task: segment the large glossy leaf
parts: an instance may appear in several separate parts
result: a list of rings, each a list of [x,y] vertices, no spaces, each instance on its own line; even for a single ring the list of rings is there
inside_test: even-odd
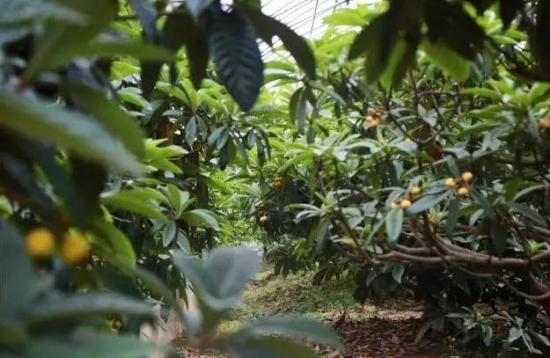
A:
[[[224,311],[235,307],[239,302],[241,294],[247,283],[258,270],[260,261],[257,252],[249,248],[243,247],[225,247],[212,250],[204,260],[189,256],[182,252],[176,252],[173,254],[175,263],[178,268],[189,280],[194,286],[197,291],[198,298],[211,309],[215,311]]]
[[[45,29],[44,36],[37,41],[38,46],[35,51],[25,74],[27,78],[33,77],[38,72],[44,70],[51,69],[54,64],[57,65],[67,62],[73,58],[71,52],[75,46],[81,46],[91,40],[108,27],[108,25],[117,17],[117,12],[118,2],[111,0],[59,0],[58,3],[66,6],[82,14],[85,18],[85,23],[77,25],[65,22],[53,22]]]
[[[209,56],[208,42],[203,28],[194,21],[188,14],[180,12],[176,12],[168,15],[163,31],[163,35],[168,47],[175,51],[179,49],[184,44],[186,48],[187,59],[189,63],[190,71],[190,76],[194,86],[198,88],[202,80],[206,76],[206,72]]]
[[[85,18],[79,13],[48,0],[4,0],[2,3],[2,10],[0,13],[0,45],[10,42],[19,40],[33,32],[36,28],[34,25],[43,21],[48,20],[64,21],[75,24],[81,24],[85,22]]]
[[[301,88],[297,89],[291,97],[289,105],[289,109],[291,118],[297,125],[299,133],[303,133],[305,124],[307,103],[307,98],[305,94],[305,90],[302,86]]]
[[[392,209],[388,214],[385,222],[386,226],[386,230],[390,244],[397,242],[401,233],[403,224],[404,210],[400,208]]]
[[[118,105],[114,102],[107,99],[104,94],[82,85],[70,84],[66,89],[75,104],[100,119],[105,127],[118,138],[119,138],[129,151],[131,151],[137,158],[143,159],[145,155],[144,143],[145,139],[144,134],[139,125],[138,121],[127,113]]]
[[[119,314],[123,315],[128,314],[154,318],[155,314],[152,306],[142,301],[111,292],[90,292],[88,293],[80,293],[62,296],[55,296],[46,298],[27,310],[27,320],[32,323],[40,323],[63,320],[79,320],[87,316],[105,316]]]
[[[143,27],[146,39],[150,42],[154,42],[159,39],[159,35],[158,30],[156,26],[157,18],[157,13],[155,8],[150,0],[128,0],[129,4],[132,6],[138,17]]]
[[[107,194],[102,196],[102,202],[106,205],[136,213],[165,222],[169,221],[168,220],[161,210],[158,204],[153,199],[155,198],[148,197],[145,192],[134,190],[126,190],[113,194]]]
[[[168,353],[172,351],[170,347],[143,341],[137,337],[132,335],[125,335],[103,334],[90,331],[83,331],[77,333],[70,337],[64,339],[48,338],[39,339],[34,341],[24,349],[25,357],[32,358],[46,357],[67,358],[143,358],[148,357],[156,353]]]
[[[190,224],[196,226],[203,225],[207,227],[212,229],[219,230],[219,225],[218,221],[211,211],[203,209],[195,209],[182,213],[181,218]]]
[[[477,51],[483,47],[485,37],[485,33],[471,16],[466,12],[464,7],[461,3],[436,0],[425,0],[424,5],[424,17],[427,25],[429,41],[433,43],[439,43],[461,55],[464,58],[473,60]]]
[[[111,258],[120,262],[129,267],[136,267],[136,256],[132,244],[126,235],[113,224],[96,218],[92,224],[92,230],[94,234],[94,240],[95,244],[102,248],[103,253],[107,253]]]
[[[316,253],[321,253],[325,247],[326,243],[329,238],[329,229],[331,221],[329,217],[325,217],[317,224],[311,232],[310,237],[315,243],[315,247]]]
[[[16,317],[20,312],[31,301],[36,282],[31,262],[27,254],[23,245],[23,241],[18,232],[7,222],[0,218],[0,244],[1,248],[0,271],[2,275],[0,283],[0,320]]]
[[[250,9],[246,11],[253,24],[258,34],[266,44],[272,45],[272,39],[276,36],[280,38],[286,48],[294,58],[298,64],[311,79],[316,79],[316,64],[314,55],[304,38],[297,34],[289,27],[275,19],[261,13],[260,11]]]
[[[163,232],[162,241],[164,247],[168,247],[176,237],[177,229],[176,223],[174,221],[170,221],[164,228]]]
[[[446,233],[450,236],[453,233],[457,223],[458,222],[460,205],[461,200],[459,197],[455,197],[451,202],[448,211],[446,221],[445,229]]]
[[[514,210],[518,212],[526,217],[530,219],[537,224],[544,227],[548,227],[546,220],[543,216],[536,211],[531,208],[527,205],[518,203],[509,203],[508,205]]]
[[[32,169],[25,161],[19,160],[14,156],[6,154],[0,153],[0,184],[7,188],[19,197],[27,197],[30,199],[24,201],[24,205],[40,215],[45,221],[53,222],[58,219],[56,213],[55,204],[53,200],[35,179]]]
[[[493,218],[495,217],[495,214],[494,209],[491,203],[487,198],[485,195],[484,195],[478,190],[474,188],[471,188],[470,193],[471,195],[480,206],[483,210],[486,217]]]
[[[261,56],[252,27],[247,20],[239,11],[234,10],[230,13],[218,10],[212,12],[206,27],[210,51],[217,68],[218,76],[231,95],[243,110],[247,111],[251,109],[256,100],[263,82],[263,71],[264,67]]]
[[[106,40],[96,40],[82,45],[73,47],[71,50],[67,50],[66,56],[79,57],[86,57],[109,58],[117,56],[129,56],[139,60],[158,61],[168,61],[176,59],[174,55],[162,47],[152,44],[141,42]]]
[[[64,149],[71,151],[102,165],[118,171],[129,171],[135,173],[140,172],[139,167],[133,156],[122,147],[116,138],[94,119],[80,113],[63,109],[42,101],[29,99],[6,92],[0,92],[0,111],[2,115],[0,123],[7,127],[39,140],[55,143]]]
[[[422,43],[422,48],[426,53],[430,59],[457,80],[459,81],[463,81],[469,77],[470,65],[469,61],[442,43],[434,43],[428,40],[427,40]]]
[[[246,325],[233,334],[247,337],[252,336],[261,336],[272,335],[283,336],[291,339],[306,340],[312,343],[338,348],[342,347],[342,342],[339,336],[332,331],[329,327],[319,322],[310,319],[299,317],[276,316],[256,321]]]
[[[226,341],[224,348],[235,358],[256,358],[260,357],[279,358],[320,358],[314,351],[307,347],[279,337],[262,337],[243,340],[230,339]]]
[[[426,195],[422,197],[413,203],[407,210],[407,214],[412,215],[420,213],[424,211],[428,210],[441,202],[451,195],[453,193],[450,191],[446,191],[437,193]]]
[[[382,25],[382,21],[381,17],[377,17],[363,28],[354,40],[348,54],[348,58],[351,60],[357,58],[363,54],[372,50],[376,50],[375,46],[379,43],[378,38],[380,37],[380,33]]]

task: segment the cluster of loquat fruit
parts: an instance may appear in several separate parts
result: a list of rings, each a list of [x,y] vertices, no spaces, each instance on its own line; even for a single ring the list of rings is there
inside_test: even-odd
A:
[[[447,178],[445,181],[445,186],[450,190],[455,190],[459,196],[465,197],[469,196],[470,192],[469,185],[474,179],[474,175],[470,172],[463,172],[459,178]]]
[[[25,241],[25,246],[28,253],[31,257],[38,259],[46,259],[51,257],[58,251],[64,262],[70,265],[77,265],[83,263],[88,259],[90,248],[89,244],[85,236],[81,233],[75,230],[71,230],[64,235],[62,239],[59,248],[55,235],[47,228],[42,227],[31,230],[26,236]]]
[[[539,121],[539,126],[542,128],[550,128],[550,118],[541,118]]]
[[[261,199],[257,201],[256,201],[254,205],[255,209],[261,212],[264,207],[264,203]],[[259,215],[261,215],[259,219],[260,224],[263,224],[268,221],[268,216],[264,213],[266,212],[263,212]]]
[[[281,177],[280,178],[276,178],[274,181],[274,185],[277,189],[278,188],[282,187],[285,183],[285,179]]]
[[[382,112],[379,110],[375,108],[370,108],[368,114],[365,118],[365,122],[367,126],[372,127],[376,127],[379,123],[381,118]]]
[[[417,186],[413,186],[409,191],[409,193],[403,198],[398,199],[390,204],[390,208],[393,209],[399,209],[397,208],[405,209],[409,208],[412,204],[412,202],[422,192],[421,188]]]

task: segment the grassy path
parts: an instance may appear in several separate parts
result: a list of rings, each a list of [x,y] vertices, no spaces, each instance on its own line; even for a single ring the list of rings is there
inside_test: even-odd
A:
[[[351,286],[333,281],[317,286],[311,285],[311,275],[291,275],[285,279],[270,277],[268,272],[263,272],[257,280],[251,283],[244,296],[242,308],[237,312],[233,321],[224,324],[221,329],[226,332],[230,332],[237,328],[241,323],[276,314],[293,315],[303,315],[324,321],[333,326],[342,336],[346,343],[346,352],[319,351],[320,355],[332,358],[385,358],[402,357],[406,358],[435,357],[460,357],[448,349],[445,338],[434,334],[427,334],[419,344],[413,344],[416,335],[422,325],[421,312],[422,307],[412,300],[401,298],[390,299],[379,304],[369,303],[362,305],[357,304],[351,295],[353,291]],[[223,357],[218,355],[198,355],[185,350],[182,356],[192,358],[218,358]]]

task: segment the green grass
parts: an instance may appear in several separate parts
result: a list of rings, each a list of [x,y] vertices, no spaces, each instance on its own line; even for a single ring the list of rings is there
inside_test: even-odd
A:
[[[324,282],[321,286],[315,286],[311,284],[312,274],[306,274],[290,275],[284,279],[280,277],[268,277],[269,271],[264,271],[256,281],[251,284],[244,294],[242,307],[235,314],[236,321],[245,322],[271,315],[302,315],[323,320],[332,318],[340,313],[345,309],[357,306],[352,296],[353,289],[351,283],[344,283],[333,281]]]

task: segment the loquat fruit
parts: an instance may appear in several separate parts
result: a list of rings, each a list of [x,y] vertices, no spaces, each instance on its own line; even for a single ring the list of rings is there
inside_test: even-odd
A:
[[[400,208],[405,209],[409,208],[411,205],[412,204],[410,200],[406,199],[405,199],[400,202]]]
[[[546,128],[550,127],[550,118],[543,118],[539,120],[539,126],[545,128]]]
[[[413,187],[412,187],[410,192],[412,196],[416,196],[420,194],[422,190],[420,187],[416,186],[415,186]]]
[[[65,263],[72,265],[77,265],[87,260],[89,255],[90,247],[88,242],[85,236],[81,233],[77,231],[69,231],[65,236],[61,248],[61,256]]]
[[[467,187],[462,187],[458,189],[458,195],[463,196],[461,197],[465,197],[469,195],[470,191]]]
[[[456,185],[456,183],[454,179],[452,178],[447,178],[445,181],[445,186],[449,189],[454,189]]]
[[[53,255],[55,250],[55,238],[52,232],[46,228],[37,228],[28,233],[25,240],[25,246],[27,251],[31,256],[39,258],[45,258],[49,257]]]

